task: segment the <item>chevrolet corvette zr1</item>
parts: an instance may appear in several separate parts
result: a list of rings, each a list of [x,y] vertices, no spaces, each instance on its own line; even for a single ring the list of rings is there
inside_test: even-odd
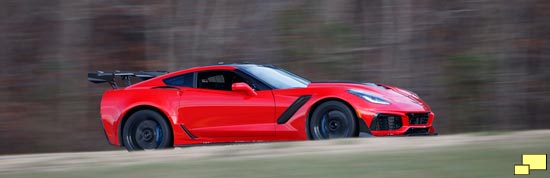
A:
[[[382,84],[351,82],[312,82],[302,77],[272,65],[244,64],[222,64],[192,68],[174,72],[88,72],[88,80],[94,83],[110,83],[113,89],[107,90],[103,95],[100,108],[101,120],[109,143],[125,147],[130,150],[156,149],[182,145],[210,143],[280,141],[291,140],[314,140],[353,137],[357,137],[362,133],[374,136],[421,135],[433,135],[436,129],[432,126],[434,115],[429,106],[414,93],[397,87]],[[132,78],[139,78],[144,81],[135,84],[131,84]],[[120,81],[125,82],[125,87],[119,87]]]

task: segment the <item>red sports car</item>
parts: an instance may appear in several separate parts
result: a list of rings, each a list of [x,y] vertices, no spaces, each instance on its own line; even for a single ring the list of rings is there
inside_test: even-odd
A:
[[[220,64],[209,66],[191,68],[175,72],[92,72],[88,74],[88,80],[95,83],[109,83],[114,88],[104,93],[101,103],[101,118],[105,133],[110,144],[123,146],[130,150],[156,149],[184,145],[211,143],[281,141],[296,140],[314,140],[353,137],[366,134],[375,136],[410,135],[432,135],[435,130],[432,125],[434,116],[429,106],[414,93],[397,87],[372,83],[344,82],[312,82],[302,77],[272,65],[246,64]],[[145,80],[135,84],[130,82],[134,78]],[[126,87],[119,87],[117,81],[126,83]]]

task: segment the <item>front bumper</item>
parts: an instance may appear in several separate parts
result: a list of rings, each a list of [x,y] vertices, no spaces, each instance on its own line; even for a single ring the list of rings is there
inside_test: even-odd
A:
[[[432,124],[434,119],[434,113],[427,111],[406,112],[398,111],[377,111],[373,112],[370,111],[358,113],[366,125],[367,129],[362,129],[361,132],[367,130],[368,134],[375,136],[418,136],[437,135],[434,128]]]

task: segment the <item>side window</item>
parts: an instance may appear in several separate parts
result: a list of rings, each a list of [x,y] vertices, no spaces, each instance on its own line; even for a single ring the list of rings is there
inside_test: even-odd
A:
[[[232,89],[232,84],[238,82],[244,82],[243,78],[231,71],[207,71],[205,72],[199,72],[197,81],[198,79],[197,87],[200,88],[218,90],[222,90],[231,91]]]
[[[166,85],[176,86],[189,87],[193,87],[194,83],[194,73],[189,73],[185,74],[169,78],[163,80]]]
[[[225,75],[219,74],[221,75],[217,75],[206,78],[201,80],[202,83],[225,83],[224,76]]]

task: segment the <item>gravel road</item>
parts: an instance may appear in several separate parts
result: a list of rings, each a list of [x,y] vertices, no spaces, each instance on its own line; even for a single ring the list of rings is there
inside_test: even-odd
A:
[[[344,139],[321,141],[310,141],[242,144],[184,147],[166,150],[133,152],[119,151],[89,152],[63,153],[35,154],[0,156],[0,174],[34,171],[59,171],[83,168],[107,166],[146,164],[157,162],[205,160],[210,159],[242,159],[260,157],[277,157],[293,155],[303,155],[320,153],[327,154],[336,154],[354,152],[373,152],[404,151],[414,149],[428,149],[453,146],[468,145],[480,143],[507,143],[514,142],[510,145],[517,145],[528,144],[538,140],[547,139],[550,135],[550,130],[538,130],[534,131],[511,132],[493,133],[481,133],[416,137],[380,137]]]

